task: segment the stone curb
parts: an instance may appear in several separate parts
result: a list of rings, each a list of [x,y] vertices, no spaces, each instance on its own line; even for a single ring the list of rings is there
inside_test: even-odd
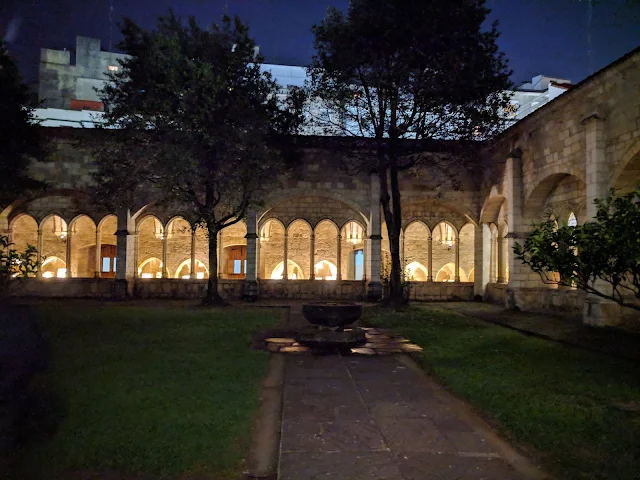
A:
[[[457,397],[449,391],[445,390],[449,403],[459,417],[466,422],[491,443],[502,457],[511,467],[525,478],[529,480],[554,480],[554,478],[545,472],[526,457],[519,452],[508,442],[498,435],[495,429],[479,417],[467,403]],[[423,376],[429,376],[417,362],[408,355],[395,355],[396,360],[400,363]]]
[[[280,441],[283,401],[283,389],[285,356],[281,354],[271,354],[268,374],[262,385],[261,403],[255,425],[251,447],[248,460],[248,469],[245,477],[263,479],[276,479],[279,461]]]

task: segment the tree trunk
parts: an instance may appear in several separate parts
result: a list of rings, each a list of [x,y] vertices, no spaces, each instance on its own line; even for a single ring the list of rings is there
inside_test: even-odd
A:
[[[402,306],[405,302],[403,293],[402,276],[402,268],[400,254],[400,242],[401,220],[400,195],[397,170],[392,167],[389,170],[389,176],[390,182],[387,181],[387,175],[386,171],[379,173],[381,192],[381,202],[385,219],[389,239],[391,258],[391,269],[389,283],[390,292],[389,293],[388,302],[395,308]]]
[[[209,305],[213,305],[222,306],[228,303],[219,295],[218,288],[218,260],[217,256],[218,244],[218,230],[214,229],[208,229],[209,264],[209,274],[206,293],[202,303]]]

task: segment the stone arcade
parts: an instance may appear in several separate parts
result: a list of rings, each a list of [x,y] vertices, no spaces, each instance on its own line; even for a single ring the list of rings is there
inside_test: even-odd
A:
[[[7,233],[18,248],[35,244],[43,261],[39,278],[25,282],[22,295],[109,298],[127,293],[140,298],[170,297],[187,298],[202,295],[208,275],[219,275],[223,297],[238,298],[354,299],[379,297],[390,261],[386,230],[380,210],[377,178],[364,176],[351,177],[338,171],[329,137],[304,137],[304,160],[298,171],[285,180],[285,186],[265,199],[265,207],[220,233],[219,272],[209,272],[206,236],[201,230],[192,231],[179,212],[167,212],[152,203],[133,204],[120,212],[103,212],[91,202],[86,191],[91,182],[92,161],[77,147],[92,129],[46,128],[58,146],[53,162],[34,164],[33,173],[54,186],[43,198],[19,198],[0,213],[0,232]],[[511,126],[489,145],[478,145],[478,162],[482,162],[484,177],[479,179],[460,171],[461,189],[435,188],[428,174],[402,179],[403,206],[402,257],[414,300],[472,300],[475,295],[521,309],[553,309],[582,315],[585,321],[597,324],[616,323],[626,314],[614,305],[587,297],[580,291],[544,285],[538,276],[513,258],[512,245],[525,238],[531,223],[541,220],[544,212],[553,214],[559,221],[585,222],[595,214],[593,199],[605,194],[610,187],[628,190],[640,182],[640,49],[636,49]]]

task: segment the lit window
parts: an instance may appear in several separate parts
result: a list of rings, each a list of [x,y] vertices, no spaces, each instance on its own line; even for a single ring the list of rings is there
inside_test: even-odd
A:
[[[242,261],[240,260],[234,260],[233,270],[233,274],[241,274],[241,269]]]
[[[574,213],[572,212],[571,212],[568,218],[567,226],[573,227],[577,226],[577,219]]]
[[[116,269],[116,262],[117,258],[115,256],[113,259],[113,270],[115,273]]]
[[[102,260],[102,272],[110,272],[110,258],[108,257],[104,257]]]
[[[109,71],[116,72],[119,70],[118,66],[113,65],[109,65],[108,68]]]

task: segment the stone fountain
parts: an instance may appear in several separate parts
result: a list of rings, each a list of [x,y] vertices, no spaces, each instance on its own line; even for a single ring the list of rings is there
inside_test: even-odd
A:
[[[366,335],[363,329],[350,326],[359,319],[362,313],[362,306],[354,303],[336,302],[313,302],[304,305],[302,310],[304,318],[312,325],[302,328],[296,337],[296,341],[306,346],[319,348],[326,347],[342,347],[349,348],[366,344]]]

